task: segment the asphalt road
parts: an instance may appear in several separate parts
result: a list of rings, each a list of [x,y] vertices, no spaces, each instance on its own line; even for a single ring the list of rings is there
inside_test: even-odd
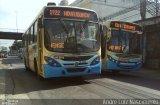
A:
[[[0,59],[0,100],[1,98],[0,104],[7,105],[7,103],[11,103],[17,105],[52,105],[50,104],[58,105],[62,104],[69,105],[95,105],[104,104],[104,99],[160,99],[160,71],[148,70],[144,69],[138,72],[125,72],[117,74],[107,73],[100,75],[91,75],[80,77],[70,77],[56,78],[52,78],[44,80],[40,80],[33,72],[25,70],[22,60],[17,57],[12,56],[5,59]],[[156,104],[160,104],[156,100]]]

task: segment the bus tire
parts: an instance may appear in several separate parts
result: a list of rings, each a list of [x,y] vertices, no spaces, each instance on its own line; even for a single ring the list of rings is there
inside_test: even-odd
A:
[[[26,65],[26,61],[24,57],[24,63],[26,72],[27,71],[29,71],[29,69]]]
[[[34,67],[36,75],[38,75],[38,69],[36,59],[34,59]]]

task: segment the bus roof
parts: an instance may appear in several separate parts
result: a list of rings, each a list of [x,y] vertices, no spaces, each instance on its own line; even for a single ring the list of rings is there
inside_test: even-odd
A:
[[[52,6],[48,5],[50,6],[44,6],[44,8],[49,7],[54,7],[67,8],[71,8],[75,9],[73,8],[78,9],[82,9],[87,11],[91,11],[96,13],[96,11],[89,9],[80,7],[72,6],[56,6],[50,5]]]
[[[30,26],[29,24],[29,28],[27,28],[26,32],[30,27],[37,19],[42,17],[44,14],[45,9],[48,8],[53,8],[51,7],[56,8],[64,8],[68,9],[66,8],[74,9],[85,10],[86,11],[95,13],[97,17],[97,21],[98,21],[98,17],[96,12],[93,10],[79,7],[71,6],[62,6],[50,5],[46,5],[48,6],[44,6],[39,13],[36,18],[35,18],[31,24]]]

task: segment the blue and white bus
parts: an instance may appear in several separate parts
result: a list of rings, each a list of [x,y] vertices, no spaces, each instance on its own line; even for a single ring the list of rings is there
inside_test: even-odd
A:
[[[86,9],[75,7],[65,6],[61,6],[49,5],[44,7],[40,13],[27,30],[23,36],[24,52],[24,61],[26,68],[36,72],[40,76],[44,78],[56,77],[73,76],[80,76],[90,74],[101,74],[101,55],[100,38],[99,23],[97,15],[93,10]]]
[[[142,27],[137,24],[128,22],[116,21],[108,21],[103,23],[103,29],[105,32],[105,36],[104,36],[102,44],[103,44],[101,50],[102,48],[102,69],[106,71],[117,72],[121,71],[125,71],[140,70],[142,66]]]

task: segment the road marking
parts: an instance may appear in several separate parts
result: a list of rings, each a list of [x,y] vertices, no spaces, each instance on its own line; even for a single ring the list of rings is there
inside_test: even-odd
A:
[[[111,82],[113,84],[122,84],[120,85],[128,86],[132,88],[136,88],[136,89],[145,91],[150,93],[155,94],[160,96],[160,91],[158,90],[153,89],[141,86],[137,85],[136,85],[129,83],[124,82],[111,79],[107,79],[107,81]],[[106,79],[98,79],[96,80],[102,80],[100,81],[106,82]]]

